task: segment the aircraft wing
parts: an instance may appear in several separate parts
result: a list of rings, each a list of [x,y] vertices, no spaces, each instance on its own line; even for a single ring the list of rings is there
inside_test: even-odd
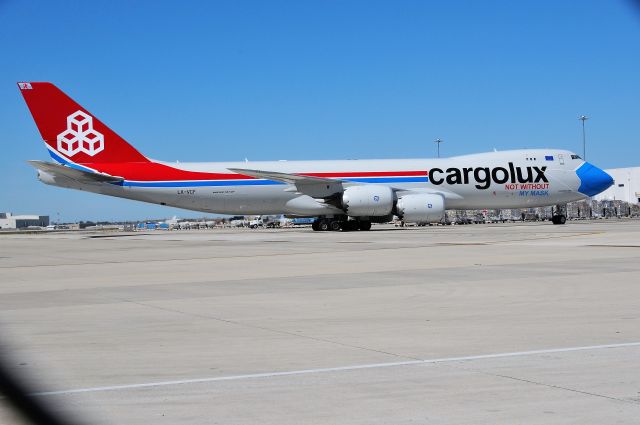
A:
[[[343,193],[343,180],[326,178],[279,172],[249,169],[229,168],[231,172],[258,178],[272,180],[295,185],[295,190],[286,189],[284,190],[295,191],[301,194],[309,195],[314,198],[321,198],[326,199],[331,197],[338,193]]]
[[[323,184],[341,182],[341,180],[318,177],[308,176],[303,175],[269,171],[257,170],[249,169],[229,168],[230,171],[240,174],[260,178],[283,182],[293,184]]]
[[[340,196],[346,187],[355,185],[368,184],[366,183],[357,183],[336,179],[318,177],[270,171],[249,169],[229,168],[230,171],[240,174],[263,179],[273,180],[295,185],[295,189],[284,189],[287,191],[293,191],[316,198],[324,199],[325,202],[332,203]],[[428,188],[413,189],[407,189],[390,186],[392,190],[400,195],[411,193],[425,193],[440,194],[447,199],[462,199],[461,196],[448,190]]]
[[[71,179],[80,183],[119,183],[123,181],[123,178],[100,173],[95,173],[81,170],[63,165],[37,160],[26,161],[35,168],[39,170],[52,175]]]

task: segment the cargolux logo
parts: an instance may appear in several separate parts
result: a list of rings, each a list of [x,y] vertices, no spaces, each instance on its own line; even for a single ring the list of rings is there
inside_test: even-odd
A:
[[[438,168],[432,168],[430,171],[430,182],[435,185],[439,185],[445,182],[449,185],[462,184],[469,184],[472,177],[475,182],[475,187],[482,190],[490,188],[491,182],[499,184],[509,183],[549,183],[548,179],[545,174],[547,167],[528,166],[526,167],[515,166],[512,162],[508,162],[508,168],[502,167],[488,168],[490,167],[448,168],[445,170]],[[447,173],[446,177],[441,175]]]
[[[57,136],[57,147],[58,151],[68,156],[72,156],[80,152],[83,152],[88,155],[93,156],[104,150],[104,135],[93,129],[93,118],[89,115],[81,111],[77,111],[67,117],[67,129]]]

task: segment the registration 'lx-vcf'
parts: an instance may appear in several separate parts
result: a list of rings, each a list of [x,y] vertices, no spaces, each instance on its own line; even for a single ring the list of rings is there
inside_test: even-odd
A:
[[[22,82],[18,85],[53,161],[29,160],[38,171],[38,178],[46,184],[146,202],[211,213],[242,215],[282,214],[304,217],[316,217],[313,230],[370,230],[372,222],[388,222],[396,215],[406,222],[439,222],[447,209],[481,209],[524,208],[557,205],[554,224],[565,224],[564,204],[597,195],[614,183],[610,175],[571,152],[559,149],[531,149],[481,153],[448,158],[306,161],[218,162],[172,163],[148,158],[54,85],[46,82]]]

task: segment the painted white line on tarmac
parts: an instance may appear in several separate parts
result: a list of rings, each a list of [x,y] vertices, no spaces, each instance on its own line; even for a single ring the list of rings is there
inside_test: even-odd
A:
[[[640,342],[624,343],[561,348],[489,354],[481,355],[403,361],[399,362],[377,363],[336,367],[295,370],[291,371],[271,372],[215,377],[179,380],[163,381],[147,383],[130,384],[72,389],[40,392],[32,394],[38,396],[59,395],[94,392],[125,390],[191,384],[266,378],[311,374],[327,373],[391,367],[454,362],[536,355],[617,348],[634,347],[640,346]]]

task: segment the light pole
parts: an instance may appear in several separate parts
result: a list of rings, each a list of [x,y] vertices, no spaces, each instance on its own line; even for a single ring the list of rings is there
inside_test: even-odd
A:
[[[440,145],[443,141],[442,140],[438,138],[433,142],[437,144],[437,157],[440,158]]]
[[[583,160],[586,161],[586,140],[585,125],[585,121],[589,119],[590,118],[584,115],[581,115],[581,116],[577,118],[582,122],[583,144]],[[590,219],[592,216],[592,211],[593,203],[592,205],[593,198],[589,196],[588,202],[590,214]]]
[[[582,121],[583,144],[583,160],[587,161],[586,160],[586,140],[585,125],[585,121],[589,119],[590,118],[584,115],[581,115],[578,119]]]

